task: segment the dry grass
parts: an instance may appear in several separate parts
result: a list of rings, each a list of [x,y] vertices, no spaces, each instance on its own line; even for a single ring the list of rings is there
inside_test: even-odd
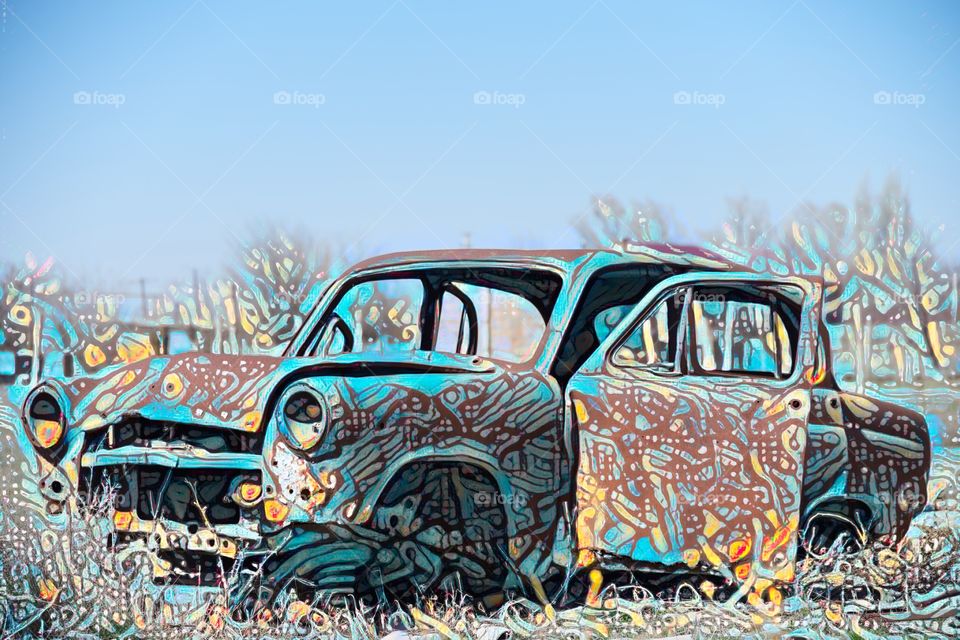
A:
[[[488,640],[495,638],[653,638],[675,636],[698,638],[780,637],[875,638],[960,638],[960,517],[946,512],[922,514],[911,537],[896,548],[876,546],[851,554],[836,548],[799,564],[795,591],[777,612],[744,603],[724,605],[704,599],[697,589],[681,587],[673,599],[659,599],[641,588],[606,588],[597,607],[576,607],[558,611],[526,599],[514,600],[489,613],[456,596],[427,600],[418,607],[379,612],[359,605],[337,607],[282,597],[273,609],[243,623],[229,617],[226,605],[237,578],[229,579],[223,587],[185,598],[174,589],[153,585],[151,553],[145,549],[110,550],[106,543],[112,516],[108,495],[102,505],[85,508],[71,507],[51,518],[31,499],[30,482],[8,425],[10,417],[0,404],[0,460],[7,476],[0,490],[0,638],[226,638],[348,638],[352,639],[452,637]]]
[[[225,607],[232,584],[188,602],[172,602],[173,590],[152,585],[150,552],[142,550],[111,551],[105,543],[110,516],[109,508],[68,509],[59,522],[53,522],[8,490],[0,498],[0,614],[4,618],[3,637],[70,638],[331,638],[374,639],[393,633],[393,637],[528,638],[651,638],[680,635],[702,638],[779,637],[791,632],[799,637],[956,637],[959,632],[960,579],[960,532],[947,521],[926,525],[898,549],[878,546],[853,554],[836,549],[801,563],[796,594],[786,599],[781,612],[772,616],[760,606],[719,604],[701,598],[693,588],[681,588],[673,600],[658,599],[641,588],[606,589],[598,607],[577,607],[557,612],[528,600],[515,600],[488,614],[453,596],[423,602],[419,608],[376,612],[358,605],[334,607],[285,598],[253,620],[231,620]]]

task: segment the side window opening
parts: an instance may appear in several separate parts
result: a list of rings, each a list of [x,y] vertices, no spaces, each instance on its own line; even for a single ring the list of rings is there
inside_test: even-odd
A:
[[[691,357],[695,372],[707,375],[739,375],[769,377],[779,379],[788,377],[793,371],[795,363],[799,322],[799,307],[792,304],[775,290],[785,288],[743,287],[700,287],[695,289],[690,306],[690,343]]]
[[[442,352],[464,355],[472,355],[476,353],[478,336],[477,312],[473,301],[455,285],[451,284],[444,288],[439,299],[439,316],[434,344],[434,350]]]
[[[453,326],[464,318],[466,331],[473,331],[473,354],[483,357],[519,363],[532,358],[546,330],[546,323],[541,313],[531,301],[520,295],[496,288],[458,282],[449,285],[462,295],[461,305],[464,299],[470,304],[463,307],[463,315],[457,316],[456,312],[448,316],[441,310],[440,325],[441,335],[447,345],[454,333]],[[459,351],[442,347],[439,341],[436,350],[456,353]],[[474,309],[472,323],[468,315],[469,306]],[[445,323],[448,328],[444,331]],[[458,325],[457,336],[460,330]]]
[[[414,350],[420,348],[420,317],[425,295],[423,281],[414,278],[377,279],[359,283],[348,290],[338,302],[334,311],[335,322],[344,329],[333,333],[327,352],[331,354],[347,352],[360,353],[391,353]],[[347,335],[353,340],[343,340]]]
[[[678,374],[682,371],[680,356],[686,328],[685,324],[687,301],[689,297],[689,288],[679,288],[658,302],[654,306],[614,349],[612,359],[613,363],[622,367],[644,368],[665,374]]]

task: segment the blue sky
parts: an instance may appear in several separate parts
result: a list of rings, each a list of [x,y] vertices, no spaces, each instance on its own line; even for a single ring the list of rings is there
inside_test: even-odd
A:
[[[20,260],[25,252],[54,257],[77,277],[132,282],[141,277],[157,282],[217,268],[256,224],[298,227],[358,255],[399,249],[459,246],[468,232],[475,246],[577,246],[571,225],[598,194],[663,202],[694,229],[709,227],[723,214],[728,197],[751,196],[779,215],[800,200],[849,202],[865,179],[878,188],[891,172],[900,172],[921,222],[937,229],[950,252],[960,208],[960,108],[960,5],[955,2],[825,2],[661,3],[601,1],[448,3],[393,0],[360,3],[173,1],[163,3],[0,0],[0,260]]]

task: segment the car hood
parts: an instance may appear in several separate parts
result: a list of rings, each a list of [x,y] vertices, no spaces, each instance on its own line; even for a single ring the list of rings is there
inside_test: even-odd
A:
[[[415,351],[395,354],[344,354],[323,358],[194,354],[158,357],[105,369],[95,375],[40,383],[52,390],[63,404],[69,426],[90,430],[114,423],[125,417],[140,417],[150,420],[197,424],[255,432],[260,428],[275,390],[296,379],[314,375],[383,376],[414,373],[475,374],[487,373],[498,368],[493,362],[476,357]]]

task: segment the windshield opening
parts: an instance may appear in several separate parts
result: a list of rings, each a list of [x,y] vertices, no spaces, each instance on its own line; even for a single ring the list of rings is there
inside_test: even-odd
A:
[[[549,318],[563,280],[549,270],[500,267],[454,267],[412,270],[354,278],[343,283],[301,350],[304,355],[332,355],[347,353],[391,354],[420,350],[481,357],[516,363],[531,361],[538,354],[546,335]]]

